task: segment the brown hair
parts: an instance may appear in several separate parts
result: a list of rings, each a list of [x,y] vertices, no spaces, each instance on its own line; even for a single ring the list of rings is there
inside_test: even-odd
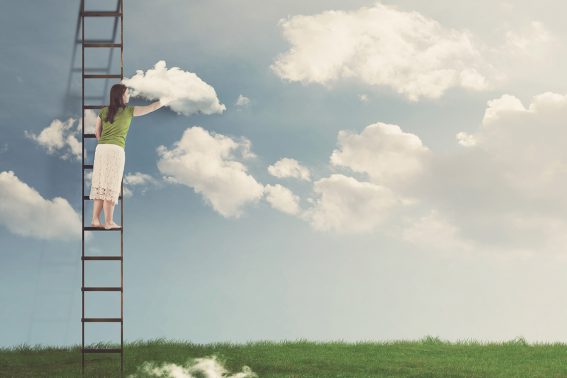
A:
[[[127,88],[124,84],[119,83],[113,85],[110,90],[110,100],[106,117],[106,121],[110,122],[110,123],[114,122],[114,117],[119,109],[126,108],[123,100],[123,96]]]

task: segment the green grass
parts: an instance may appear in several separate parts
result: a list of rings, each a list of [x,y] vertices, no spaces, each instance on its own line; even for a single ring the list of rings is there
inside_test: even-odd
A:
[[[472,341],[446,342],[429,336],[417,341],[354,342],[316,342],[303,340],[275,342],[262,341],[243,344],[225,343],[197,344],[183,341],[159,339],[124,343],[125,377],[134,373],[136,377],[146,377],[139,368],[144,361],[154,361],[158,367],[163,362],[170,362],[186,366],[193,358],[217,356],[218,360],[230,374],[242,373],[245,365],[260,377],[547,377],[567,377],[567,345],[563,343],[544,343],[528,344],[523,338],[501,343],[487,343]],[[57,377],[77,377],[81,375],[81,359],[80,346],[66,347],[54,347],[21,345],[16,347],[0,349],[0,377],[29,377],[40,376]],[[119,376],[120,354],[87,354],[85,358],[86,365],[85,376],[108,377]],[[108,347],[113,345],[96,343],[95,347]],[[206,377],[196,373],[195,377]]]

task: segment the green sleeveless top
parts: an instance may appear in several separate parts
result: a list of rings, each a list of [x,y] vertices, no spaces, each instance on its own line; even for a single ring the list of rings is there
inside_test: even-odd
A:
[[[102,123],[102,132],[97,144],[115,144],[121,146],[123,149],[125,146],[126,138],[130,125],[134,110],[134,106],[126,105],[126,107],[118,110],[114,117],[114,122],[112,123],[105,120],[108,110],[108,106],[102,107],[99,113]]]

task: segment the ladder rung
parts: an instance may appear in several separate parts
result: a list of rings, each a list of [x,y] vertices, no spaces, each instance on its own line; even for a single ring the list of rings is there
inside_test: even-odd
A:
[[[84,197],[83,195],[83,200],[90,200],[90,196],[85,195]],[[118,199],[120,199],[118,200],[122,199],[122,195],[119,195]]]
[[[96,134],[92,133],[87,133],[83,134],[84,138],[96,138]]]
[[[122,353],[122,349],[120,348],[82,348],[82,352],[85,353]]]
[[[82,256],[82,260],[122,260],[122,257],[120,256]]]
[[[85,169],[91,169],[93,168],[93,164],[84,164],[83,167]]]
[[[86,78],[116,78],[121,79],[122,77],[122,75],[118,74],[84,74],[83,77]]]
[[[82,318],[81,321],[84,322],[121,322],[122,320],[122,318]]]
[[[103,227],[98,227],[86,226],[82,228],[86,231],[121,231],[122,229],[122,227],[107,229],[106,229]]]
[[[108,105],[84,105],[83,108],[86,109],[100,109]]]
[[[93,48],[112,47],[122,47],[122,44],[118,43],[94,42],[83,42],[83,47],[88,48]]]
[[[122,288],[120,287],[81,287],[82,291],[122,291]]]
[[[122,12],[108,11],[83,11],[85,12],[81,12],[83,17],[117,17],[122,16]]]

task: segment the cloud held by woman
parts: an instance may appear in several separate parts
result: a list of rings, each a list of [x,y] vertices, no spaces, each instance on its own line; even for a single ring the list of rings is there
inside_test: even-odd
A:
[[[157,99],[177,113],[188,116],[195,113],[200,112],[208,115],[218,113],[222,113],[227,107],[219,101],[215,89],[201,79],[194,73],[182,70],[178,67],[167,68],[165,60],[160,60],[154,66],[145,72],[142,70],[137,70],[135,75],[129,78],[122,79],[122,83],[128,86],[131,92],[131,96],[145,98],[150,100]]]

